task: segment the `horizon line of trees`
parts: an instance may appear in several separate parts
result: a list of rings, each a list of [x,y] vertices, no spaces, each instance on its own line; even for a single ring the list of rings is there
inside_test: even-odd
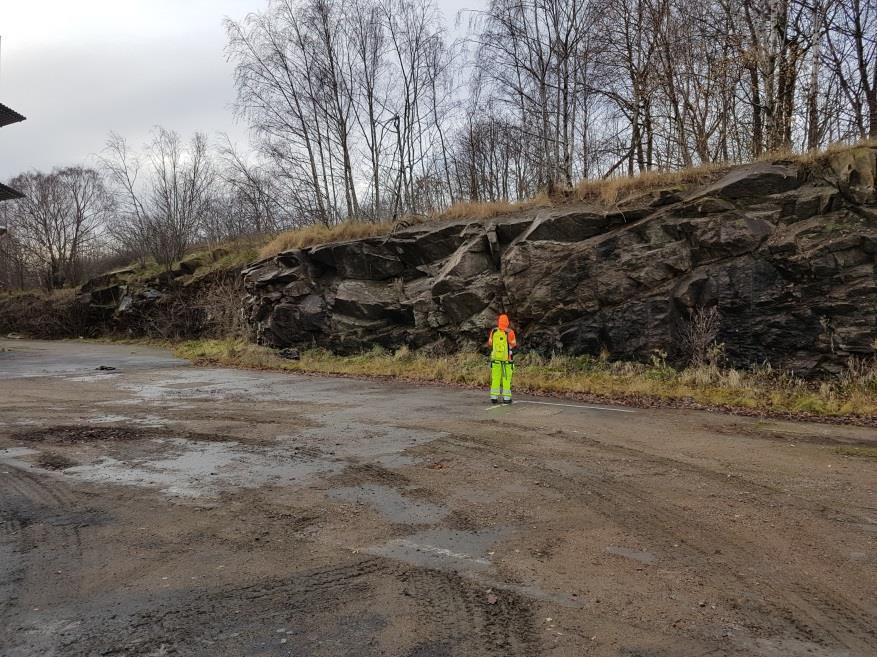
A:
[[[265,10],[224,23],[237,91],[236,113],[251,127],[251,149],[244,155],[226,140],[211,147],[205,134],[188,139],[159,127],[146,147],[133,150],[120,135],[111,134],[95,166],[23,174],[10,182],[29,198],[0,205],[0,220],[10,225],[10,234],[0,239],[0,287],[25,287],[36,282],[50,288],[76,282],[109,256],[172,263],[194,243],[344,221],[381,221],[437,212],[456,202],[514,201],[570,187],[579,180],[693,166],[704,163],[746,161],[774,151],[802,151],[877,136],[877,0],[489,0],[484,10],[464,12],[466,37],[452,40],[435,0],[266,0]]]
[[[877,0],[490,0],[484,10],[466,12],[468,35],[452,42],[434,0],[270,0],[265,11],[226,24],[238,92],[237,109],[253,129],[253,144],[270,174],[282,184],[287,205],[321,223],[427,213],[461,200],[517,200],[571,186],[580,179],[753,159],[771,151],[816,149],[834,142],[877,137]]]

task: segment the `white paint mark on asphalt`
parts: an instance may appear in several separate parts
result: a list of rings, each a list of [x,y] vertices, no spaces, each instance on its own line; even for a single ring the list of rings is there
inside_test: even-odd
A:
[[[520,400],[513,403],[516,404],[533,404],[551,406],[590,410],[625,413],[635,413],[635,410],[598,406],[569,404],[524,400]],[[492,411],[509,407],[510,405],[502,404],[500,405],[493,405],[484,409],[487,411]]]
[[[533,404],[542,405],[563,407],[603,411],[625,413],[635,413],[635,410],[608,407],[584,405],[567,404],[525,400],[520,400],[514,403],[517,404]]]
[[[397,545],[418,551],[433,554],[440,557],[472,562],[481,565],[491,565],[489,561],[485,559],[474,557],[468,554],[459,552],[433,545],[419,543],[405,539],[400,539],[394,542]]]

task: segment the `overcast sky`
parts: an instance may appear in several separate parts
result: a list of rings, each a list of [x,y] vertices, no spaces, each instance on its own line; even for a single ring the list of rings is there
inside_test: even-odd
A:
[[[247,141],[246,127],[236,123],[229,106],[234,100],[232,69],[224,57],[225,37],[221,21],[227,16],[238,19],[265,6],[265,0],[0,0],[0,101],[25,115],[28,121],[0,129],[0,181],[29,169],[48,170],[56,166],[91,162],[91,156],[101,150],[109,130],[119,132],[137,147],[146,142],[151,127],[159,124],[187,135],[197,130],[211,133],[228,132],[241,146]],[[459,8],[480,6],[483,0],[438,0],[450,24]]]

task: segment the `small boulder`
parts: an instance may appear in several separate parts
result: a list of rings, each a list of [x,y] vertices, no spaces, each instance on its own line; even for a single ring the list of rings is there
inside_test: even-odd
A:
[[[761,162],[736,168],[714,183],[697,191],[697,197],[712,196],[731,200],[756,199],[775,194],[779,194],[795,189],[800,186],[797,167]]]

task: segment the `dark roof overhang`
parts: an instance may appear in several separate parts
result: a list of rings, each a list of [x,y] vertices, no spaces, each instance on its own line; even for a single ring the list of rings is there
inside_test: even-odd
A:
[[[1,183],[0,184],[0,201],[12,200],[15,199],[22,198],[25,196],[23,194]]]
[[[8,107],[0,102],[0,127],[6,126],[18,122],[26,120],[24,116]]]

